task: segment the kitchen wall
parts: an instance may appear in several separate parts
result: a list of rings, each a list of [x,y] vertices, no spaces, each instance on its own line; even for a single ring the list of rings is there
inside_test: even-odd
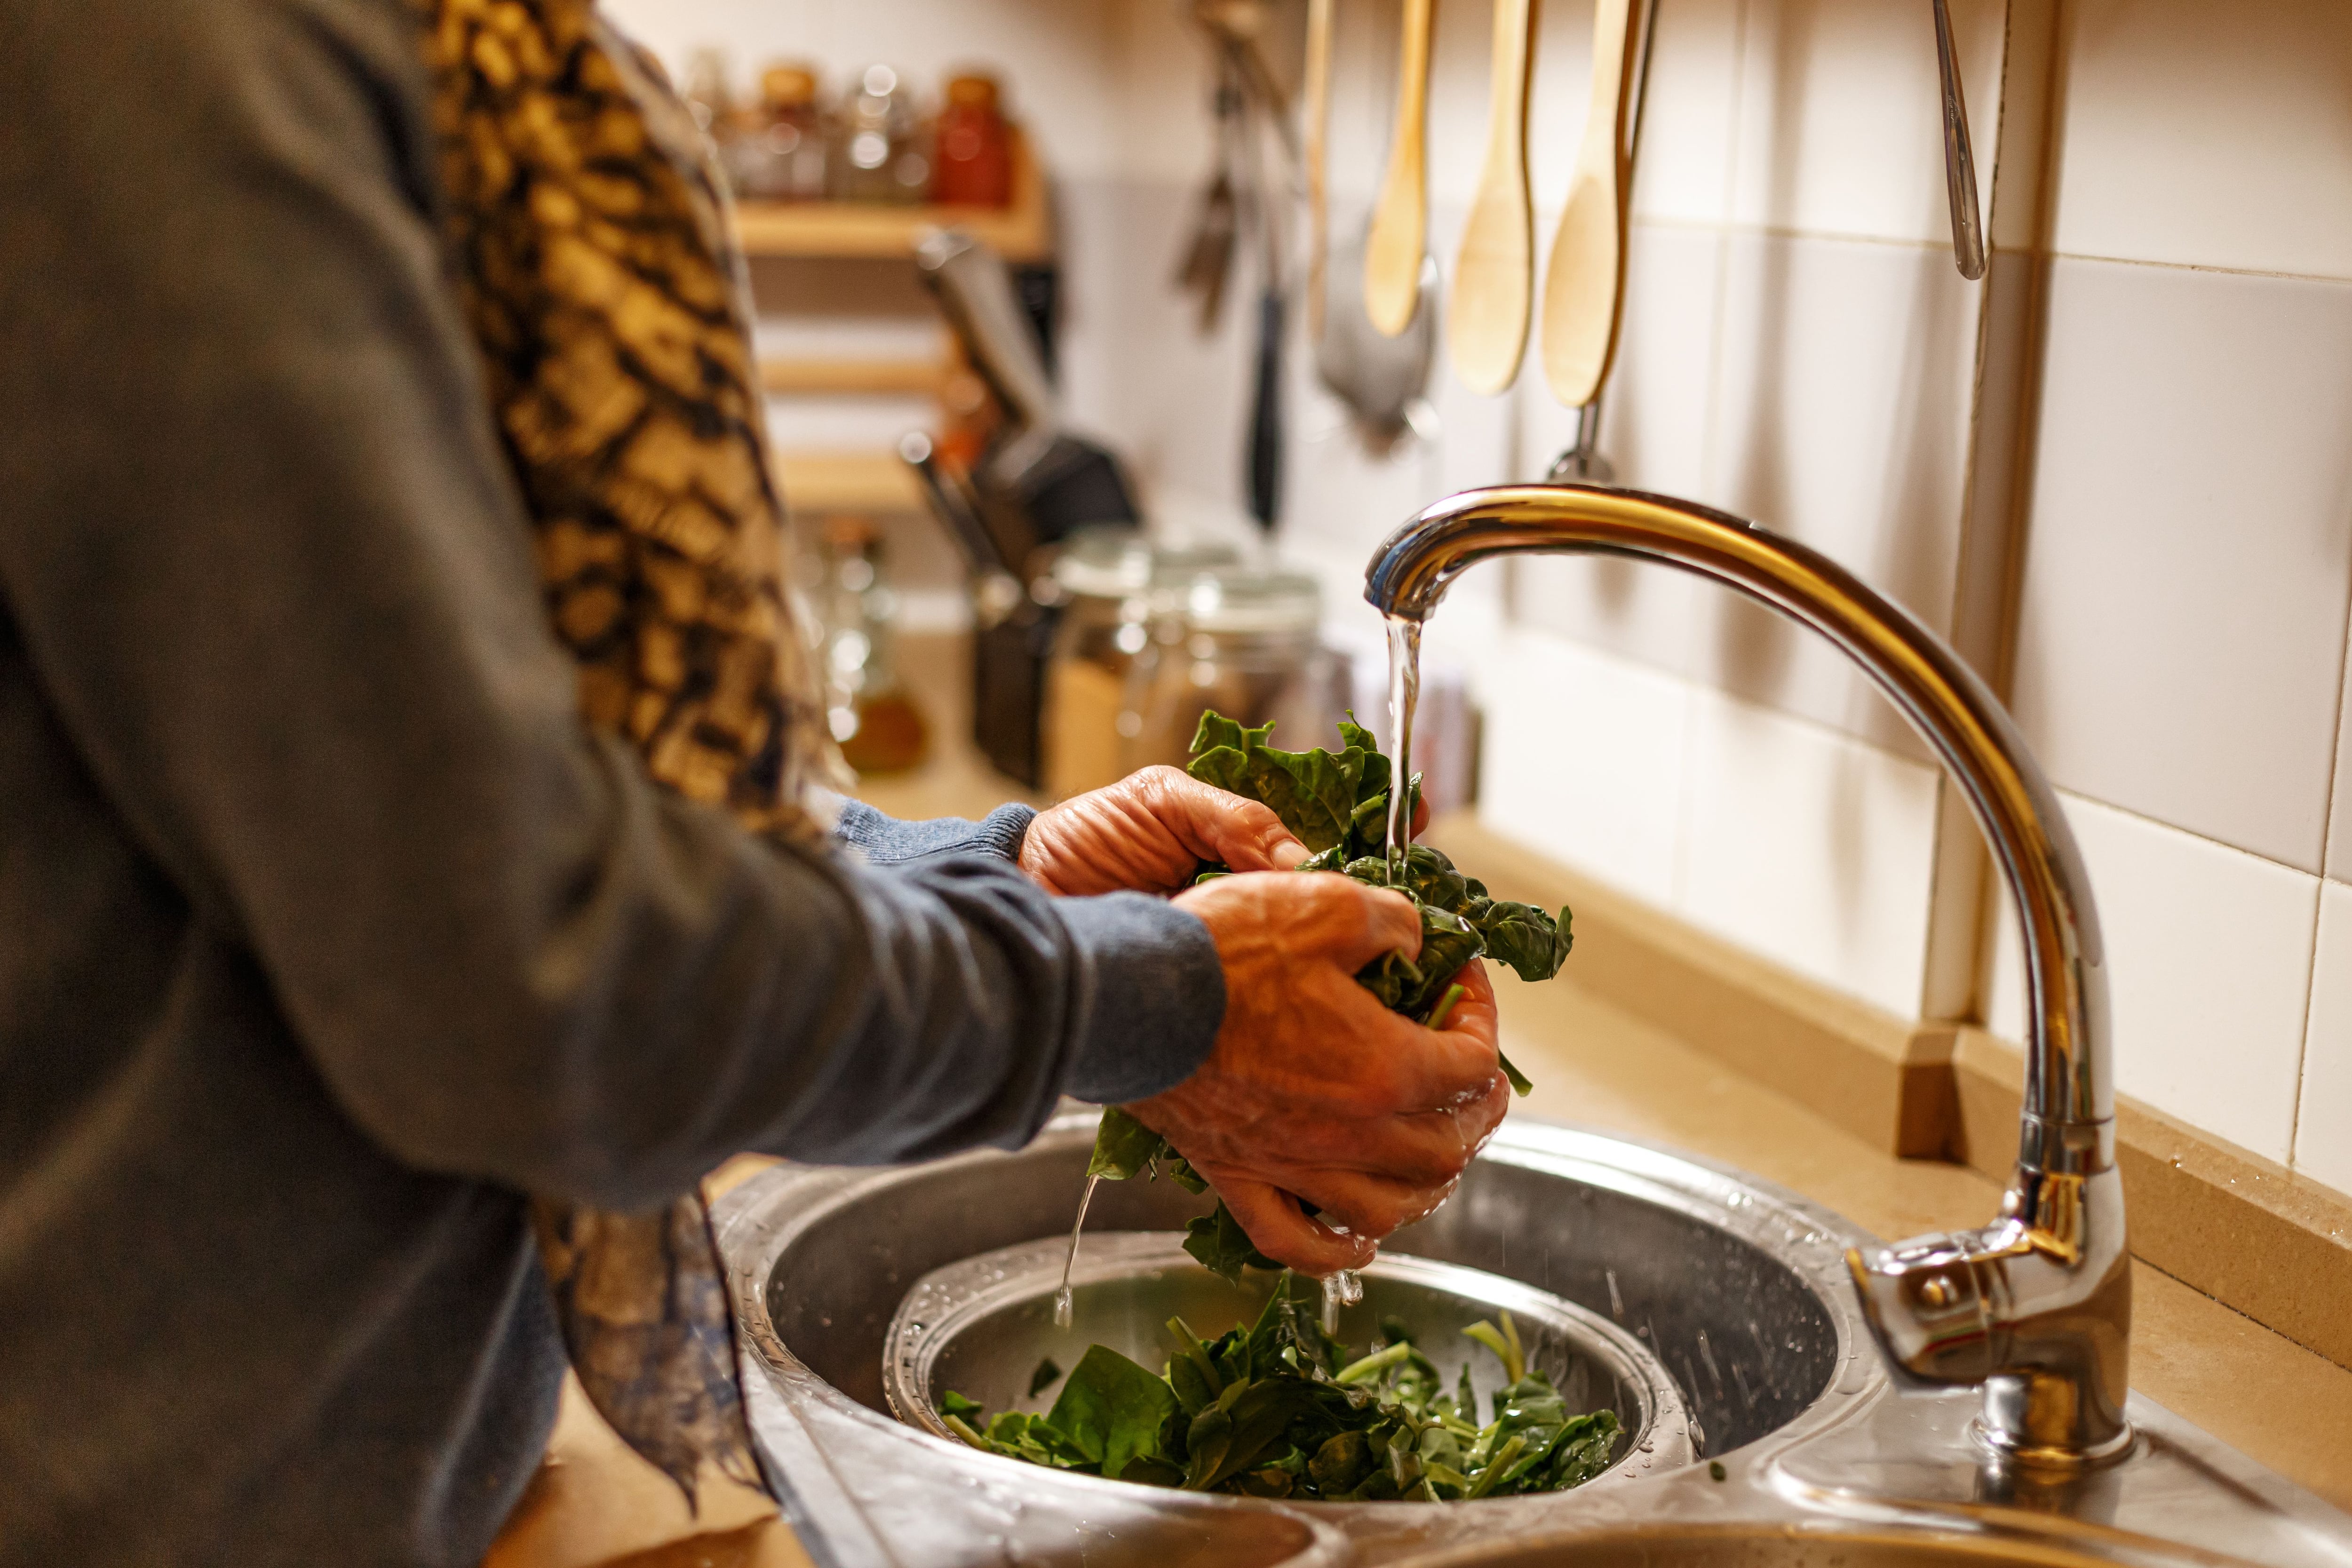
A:
[[[2001,169],[2003,255],[1987,285],[1960,280],[1949,259],[1928,6],[1880,0],[1663,0],[1634,205],[1626,330],[1601,440],[1622,481],[1720,505],[1829,551],[2002,676],[2081,837],[2106,921],[2124,1090],[2224,1139],[2352,1192],[2352,773],[2337,778],[2352,570],[2352,11],[2327,0],[2075,0],[2057,16],[2049,138],[2036,91],[2001,110],[2005,5],[1954,3],[1981,170]],[[1832,656],[1712,588],[1651,568],[1549,560],[1479,569],[1432,623],[1432,657],[1466,668],[1489,712],[1482,810],[1495,827],[1687,920],[1904,1017],[1983,1017],[2012,1038],[2021,1031],[2013,921],[1979,896],[1965,825],[1919,746]],[[692,6],[629,0],[609,7],[677,62],[698,42],[851,64],[885,58],[925,79],[969,60],[1000,65],[1055,174],[1067,272],[1066,379],[1071,406],[1132,457],[1166,527],[1237,531],[1248,354],[1243,310],[1202,339],[1166,287],[1207,159],[1204,57],[1173,0],[708,0]],[[1376,541],[1422,504],[1467,485],[1540,476],[1571,431],[1533,368],[1498,399],[1433,379],[1438,435],[1380,459],[1363,453],[1295,343],[1283,550],[1324,576],[1335,623],[1368,629],[1360,572]],[[1448,268],[1485,142],[1488,10],[1442,3],[1432,110],[1433,249]],[[1335,232],[1359,227],[1383,159],[1394,66],[1395,0],[1344,0],[1334,114]],[[1588,95],[1590,5],[1544,7],[1533,132],[1539,235],[1556,222]],[[2027,68],[2048,9],[2019,0],[2011,71]],[[2039,353],[2005,365],[2000,345],[2024,342],[2040,300]]]

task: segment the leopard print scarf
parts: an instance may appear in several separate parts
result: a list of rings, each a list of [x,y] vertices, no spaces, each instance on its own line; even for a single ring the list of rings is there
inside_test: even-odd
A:
[[[482,358],[492,411],[530,512],[546,602],[555,635],[575,658],[586,723],[634,744],[652,778],[687,797],[730,810],[749,828],[807,845],[824,833],[802,802],[808,785],[841,778],[811,658],[781,579],[782,510],[768,460],[750,345],[748,292],[700,132],[651,62],[606,26],[589,0],[416,0],[432,84],[449,265]],[[693,1496],[702,1464],[754,1487],[763,1485],[744,1420],[730,1310],[707,1211],[697,1194],[653,1214],[624,1215],[537,1200],[533,1221],[572,1364],[593,1403],[625,1440]]]

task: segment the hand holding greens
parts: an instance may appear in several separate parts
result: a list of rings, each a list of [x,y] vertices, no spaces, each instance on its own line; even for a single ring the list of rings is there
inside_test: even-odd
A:
[[[1412,899],[1421,917],[1423,946],[1414,960],[1391,952],[1360,971],[1357,979],[1390,1009],[1432,1027],[1441,1026],[1461,990],[1454,979],[1472,959],[1489,954],[1528,982],[1555,976],[1572,944],[1570,911],[1563,908],[1557,921],[1541,909],[1491,898],[1482,883],[1461,874],[1440,850],[1414,844],[1392,872],[1386,855],[1386,822],[1394,770],[1368,731],[1348,720],[1339,725],[1341,751],[1285,752],[1266,744],[1272,724],[1251,729],[1210,710],[1201,719],[1188,771],[1195,777],[1269,806],[1312,853],[1297,871],[1341,874],[1366,885],[1392,889]],[[1166,1173],[1194,1193],[1206,1185],[1179,1153],[1156,1133],[1116,1108],[1105,1110],[1088,1174],[1116,1180]],[[1278,1268],[1259,1252],[1221,1202],[1214,1213],[1190,1222],[1186,1247],[1202,1264],[1237,1282],[1242,1268]],[[1517,1093],[1525,1095],[1533,1086],[1506,1058],[1500,1064]],[[1223,867],[1208,867],[1200,879],[1228,874]],[[1404,786],[1417,799],[1418,779]]]
[[[1402,1322],[1384,1321],[1382,1341],[1355,1359],[1318,1324],[1312,1292],[1294,1293],[1295,1277],[1285,1273],[1255,1326],[1234,1328],[1204,1344],[1179,1317],[1167,1323],[1172,1352],[1160,1374],[1098,1343],[1088,1350],[1045,1415],[1005,1411],[986,1421],[978,1404],[951,1392],[940,1403],[950,1426],[966,1442],[985,1451],[1053,1468],[1183,1489],[1307,1500],[1449,1501],[1556,1490],[1579,1485],[1608,1468],[1622,1430],[1613,1411],[1571,1414],[1544,1372],[1528,1367],[1511,1317],[1465,1331],[1501,1360],[1505,1379],[1482,1426],[1468,1365],[1452,1390]]]

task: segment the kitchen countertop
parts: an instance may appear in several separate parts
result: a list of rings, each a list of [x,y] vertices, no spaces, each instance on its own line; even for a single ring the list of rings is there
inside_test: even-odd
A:
[[[1887,1238],[1981,1224],[1996,1211],[2000,1188],[1967,1166],[1896,1158],[1573,984],[1573,963],[1561,980],[1538,987],[1499,977],[1505,1047],[1538,1086],[1520,1111],[1664,1143],[1728,1163],[1814,1200]],[[2145,1264],[2135,1265],[2134,1388],[2340,1507],[2352,1510],[2352,1372],[2309,1352]],[[705,1517],[692,1520],[674,1487],[625,1449],[572,1387],[545,1466],[486,1563],[488,1568],[797,1568],[810,1561],[765,1500],[722,1481],[705,1489]],[[859,792],[893,815],[978,815],[1021,792],[954,743],[963,729],[954,699],[964,689],[951,640],[908,641],[901,665],[933,704],[940,754],[923,769]],[[750,1168],[741,1162],[714,1179],[723,1184]]]

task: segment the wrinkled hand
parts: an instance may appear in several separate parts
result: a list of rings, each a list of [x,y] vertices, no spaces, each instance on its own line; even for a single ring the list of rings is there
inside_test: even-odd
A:
[[[1388,950],[1419,952],[1420,921],[1406,898],[1336,876],[1252,876],[1217,879],[1176,900],[1209,927],[1225,973],[1228,1008],[1207,1061],[1180,1086],[1125,1109],[1166,1139],[1209,1181],[1263,1253],[1318,1277],[1370,1262],[1379,1238],[1435,1209],[1502,1120],[1510,1094],[1498,1066],[1495,997],[1482,964],[1475,962],[1458,976],[1466,992],[1435,1032],[1387,1010],[1353,978],[1359,969]],[[1322,1211],[1310,1218],[1299,1199]]]
[[[1021,869],[1051,894],[1079,897],[1125,889],[1166,893],[1186,888],[1203,860],[1222,863],[1236,872],[1291,869],[1309,853],[1269,807],[1200,782],[1176,768],[1161,765],[1141,770],[1112,785],[1073,797],[1043,812],[1029,825],[1018,860]]]

